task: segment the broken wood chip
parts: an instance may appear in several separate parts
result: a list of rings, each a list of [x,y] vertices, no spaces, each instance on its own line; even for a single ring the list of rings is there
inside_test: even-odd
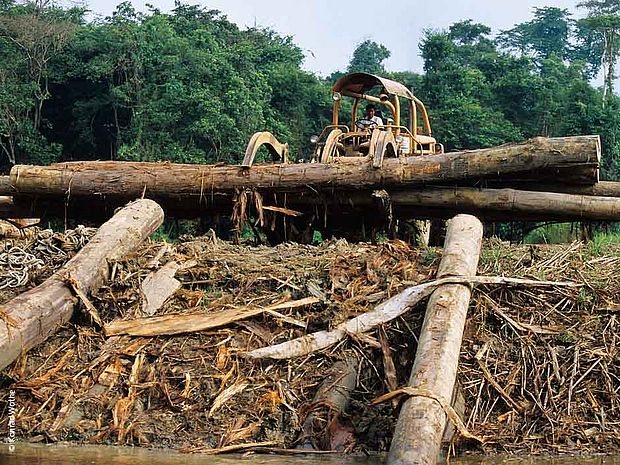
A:
[[[106,324],[104,328],[106,336],[125,334],[137,336],[148,336],[169,335],[193,332],[224,326],[230,323],[261,314],[267,311],[274,311],[282,309],[301,307],[315,304],[321,301],[313,296],[298,300],[284,302],[267,307],[243,307],[224,310],[216,312],[195,314],[172,314],[155,317],[141,318],[129,320],[119,320]]]
[[[143,281],[140,287],[143,298],[142,307],[139,316],[152,316],[160,309],[168,298],[181,288],[181,282],[175,278],[175,273],[182,267],[177,262],[172,261],[167,263],[158,270],[149,274]]]
[[[237,381],[237,382],[223,391],[218,395],[214,401],[212,406],[209,411],[207,416],[210,417],[218,410],[229,400],[236,395],[242,392],[249,384],[246,382],[241,382]]]
[[[80,286],[76,279],[69,273],[63,278],[65,282],[73,292],[80,300],[83,304],[85,308],[87,313],[91,318],[101,329],[104,325],[102,320],[96,308],[90,301],[84,292],[80,288]]]

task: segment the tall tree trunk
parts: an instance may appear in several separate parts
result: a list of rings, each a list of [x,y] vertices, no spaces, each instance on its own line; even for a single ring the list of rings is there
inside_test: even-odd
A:
[[[613,94],[614,81],[615,59],[616,59],[615,54],[614,46],[615,40],[615,30],[610,31],[608,58],[608,72],[606,77],[607,95],[610,99]]]

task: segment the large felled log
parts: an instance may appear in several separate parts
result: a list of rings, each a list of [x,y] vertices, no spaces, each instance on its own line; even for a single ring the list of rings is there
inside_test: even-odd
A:
[[[108,276],[108,260],[116,260],[134,249],[146,238],[159,227],[163,220],[163,212],[159,204],[147,199],[130,203],[102,226],[88,244],[62,268],[40,285],[0,306],[0,369],[3,369],[18,357],[22,351],[27,351],[43,341],[61,325],[67,322],[72,315],[76,299],[66,283],[68,277],[84,294],[101,285]]]
[[[490,221],[583,220],[620,221],[620,190],[619,183],[599,183],[593,186],[572,186],[576,192],[581,191],[585,194],[532,191],[513,189],[491,189],[468,187],[430,187],[395,191],[384,194],[391,208],[389,214],[401,219],[418,218],[450,218],[459,213],[470,213]],[[333,221],[344,220],[343,212],[353,212],[360,221],[365,214],[377,220],[384,219],[386,213],[378,211],[376,199],[370,191],[353,192],[342,191],[329,195],[317,195],[313,193],[302,193],[296,196],[289,195],[285,206],[309,215],[319,206],[326,209],[322,217],[327,219],[327,226],[332,223],[330,215],[334,215]],[[55,211],[57,215],[89,214],[98,215],[113,208],[116,202],[101,203],[97,208],[84,209],[85,204],[98,204],[87,198],[72,197],[67,204],[59,198],[52,199],[47,204],[41,200],[32,201],[28,209],[25,198],[15,203],[16,210],[8,210],[6,215],[20,211],[29,216],[38,216]],[[227,215],[232,209],[232,197],[223,195],[209,199],[209,204],[200,205],[197,199],[188,198],[181,201],[163,198],[163,207],[171,217],[195,217],[220,212]],[[618,194],[618,198],[590,195],[587,193]],[[271,208],[271,197],[264,197],[264,206]],[[3,214],[0,207],[0,219]]]
[[[385,194],[393,210],[392,214],[398,218],[450,218],[460,213],[471,213],[482,218],[499,219],[506,221],[541,219],[620,221],[620,198],[550,192],[528,191],[513,189],[486,189],[467,187],[429,187],[421,189],[412,189],[395,191]],[[374,202],[370,192],[340,192],[331,196],[320,197],[309,195],[300,195],[288,202],[293,209],[304,211],[303,205],[325,205],[327,217],[332,212],[338,216],[343,211],[371,212]]]
[[[471,291],[468,286],[453,284],[440,287],[430,297],[418,344],[416,356],[409,382],[409,387],[420,392],[407,400],[403,405],[396,426],[388,458],[388,465],[432,464],[436,463],[447,418],[443,404],[449,404],[455,384],[461,343]],[[476,273],[482,238],[482,225],[477,218],[467,215],[458,215],[449,222],[445,240],[444,253],[437,272],[439,278],[451,275],[472,276]]]
[[[535,183],[529,182],[511,186],[517,189],[524,190],[542,192],[551,192],[572,194],[581,195],[607,197],[616,197],[620,198],[620,182],[608,181],[600,181],[591,185],[580,185],[560,184],[561,178],[556,178],[555,182],[545,183]],[[505,186],[490,183],[484,187],[492,188],[500,188]]]
[[[525,191],[512,189],[440,188],[429,188],[422,190],[397,192],[391,195],[392,204],[397,206],[434,208],[443,210],[443,217],[453,216],[459,213],[469,213],[483,217],[492,216],[503,216],[508,220],[529,219],[537,217],[548,219],[587,220],[599,220],[620,221],[620,198],[546,192]]]
[[[578,136],[563,138],[536,138],[526,142],[485,149],[424,156],[386,159],[380,169],[373,168],[372,160],[342,157],[331,163],[257,165],[252,167],[205,165],[184,165],[165,163],[113,162],[78,162],[41,166],[18,165],[12,168],[10,175],[11,186],[17,193],[61,196],[84,195],[101,195],[162,198],[195,195],[205,198],[212,192],[232,191],[243,188],[298,190],[310,185],[316,188],[346,188],[353,189],[413,185],[508,175],[526,174],[529,179],[537,179],[537,172],[568,168],[575,172],[583,168],[592,170],[593,175],[586,183],[596,183],[600,156],[600,141],[598,136]]]

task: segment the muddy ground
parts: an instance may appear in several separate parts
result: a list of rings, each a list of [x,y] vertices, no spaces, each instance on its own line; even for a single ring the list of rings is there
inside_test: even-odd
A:
[[[433,279],[442,249],[416,249],[398,240],[375,245],[334,240],[311,246],[286,243],[273,248],[232,245],[209,235],[175,244],[149,242],[135,255],[113,265],[113,281],[90,297],[105,322],[135,318],[142,310],[141,281],[171,260],[186,266],[175,273],[182,286],[155,314],[196,314],[269,305],[314,296],[318,303],[273,314],[266,313],[214,329],[186,334],[150,337],[107,336],[80,310],[71,322],[44,344],[29,352],[0,375],[0,411],[6,411],[10,389],[15,391],[17,434],[22,440],[35,442],[71,441],[94,444],[127,444],[206,452],[255,442],[275,449],[308,446],[358,453],[387,450],[398,411],[398,403],[371,404],[373,399],[407,382],[424,313],[424,303],[379,330],[364,336],[352,336],[329,350],[295,359],[279,361],[252,361],[243,356],[250,350],[330,327],[369,310],[408,286]],[[464,401],[461,414],[470,432],[486,438],[483,444],[453,436],[451,447],[455,453],[473,452],[548,453],[611,453],[620,450],[619,355],[616,349],[617,320],[620,309],[620,246],[577,243],[559,246],[514,246],[486,239],[478,274],[576,282],[583,285],[577,288],[528,288],[513,286],[479,286],[474,289],[461,355],[459,386]],[[345,415],[336,416],[313,396],[337,360],[358,359],[356,387]],[[63,253],[52,253],[33,239],[0,244],[0,251],[16,246],[42,262],[29,266],[27,284],[0,290],[0,303],[41,282],[80,246],[66,247]],[[309,414],[318,419],[310,433],[303,425]],[[7,414],[0,421],[0,435],[8,430]],[[54,243],[62,250],[62,236]],[[382,339],[391,350],[381,349]]]

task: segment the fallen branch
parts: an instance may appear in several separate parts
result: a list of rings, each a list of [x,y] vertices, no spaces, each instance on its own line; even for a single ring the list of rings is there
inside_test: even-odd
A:
[[[201,331],[218,327],[263,313],[284,309],[306,306],[322,302],[317,297],[308,297],[294,301],[290,301],[267,307],[245,307],[209,313],[193,314],[172,314],[155,317],[114,321],[104,326],[104,331],[107,336],[126,334],[136,336],[147,336],[170,335],[192,332]]]
[[[447,284],[471,284],[519,285],[538,286],[563,286],[574,287],[580,284],[569,282],[540,281],[505,277],[477,276],[467,277],[453,276],[439,279],[407,288],[397,295],[378,305],[375,309],[340,324],[331,330],[325,330],[306,335],[280,344],[260,348],[246,353],[247,357],[258,359],[262,358],[283,359],[298,357],[326,348],[342,340],[349,334],[356,334],[368,332],[380,325],[388,322],[402,315],[409,309],[430,295],[440,286]]]
[[[425,397],[436,401],[441,407],[448,418],[463,437],[475,440],[481,443],[485,443],[485,438],[473,434],[469,432],[461,418],[451,405],[449,401],[434,393],[426,389],[419,389],[406,386],[387,393],[374,399],[371,405],[376,405],[396,398],[402,396],[406,395],[410,397]]]

